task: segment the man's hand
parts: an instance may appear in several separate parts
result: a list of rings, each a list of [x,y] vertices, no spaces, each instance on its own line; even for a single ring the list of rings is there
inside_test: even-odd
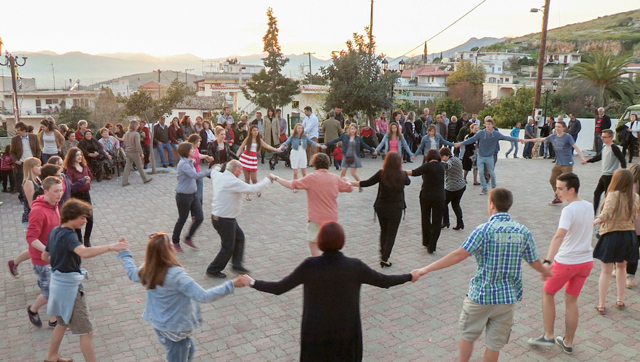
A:
[[[255,280],[248,275],[244,274],[243,274],[236,278],[237,279],[239,279],[239,283],[243,286],[250,286],[251,282]],[[235,285],[235,280],[234,281],[234,287]]]
[[[550,266],[551,265],[547,266],[544,263],[543,266],[543,272],[541,272],[541,277],[543,281],[546,281],[547,278],[553,277]]]
[[[48,252],[44,251],[43,251],[41,255],[41,259],[46,262],[50,262],[50,254]]]
[[[416,157],[416,155],[412,155],[411,158],[411,159],[415,159]]]
[[[276,176],[272,173],[270,173],[265,176],[272,182],[276,180]]]
[[[110,249],[119,252],[124,250],[128,250],[129,246],[128,242],[127,241],[123,236],[118,242],[110,245]]]
[[[461,147],[461,143],[454,143],[454,147],[456,148],[460,148]]]
[[[240,275],[238,276],[232,280],[235,288],[239,288],[244,287],[249,285],[250,284],[245,284],[244,278],[243,277],[247,275]]]
[[[421,274],[419,269],[415,269],[411,271],[412,279],[412,283],[414,283],[420,279]]]

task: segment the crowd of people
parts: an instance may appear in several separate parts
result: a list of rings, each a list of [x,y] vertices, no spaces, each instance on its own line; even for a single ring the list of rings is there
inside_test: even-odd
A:
[[[460,360],[470,360],[474,342],[486,331],[485,361],[496,361],[503,346],[508,342],[517,300],[522,300],[522,259],[545,279],[542,295],[543,336],[527,341],[535,346],[560,346],[565,353],[572,353],[578,321],[577,299],[596,259],[602,262],[596,311],[604,315],[612,271],[616,277],[616,308],[625,308],[624,290],[633,287],[640,243],[640,166],[632,163],[628,170],[624,154],[613,142],[613,133],[603,116],[594,136],[599,153],[588,161],[575,143],[574,125],[550,117],[540,138],[525,128],[525,139],[520,139],[518,124],[508,137],[499,132],[490,116],[481,123],[476,114],[447,118],[445,112],[432,118],[427,108],[419,118],[412,112],[394,111],[389,123],[384,112],[372,127],[361,127],[338,108],[330,111],[321,123],[308,106],[303,121],[293,126],[290,136],[280,110],[268,109],[264,119],[260,113],[252,123],[245,114],[237,123],[226,106],[215,124],[198,116],[193,124],[188,115],[167,124],[162,116],[154,126],[143,121],[130,121],[127,133],[121,124],[102,127],[98,141],[86,121],[79,121],[75,132],[46,118],[37,134],[21,121],[15,125],[16,134],[2,156],[2,172],[11,180],[3,185],[5,193],[15,190],[24,206],[22,221],[28,248],[7,263],[12,276],[19,277],[18,265],[30,259],[41,293],[27,308],[28,320],[37,327],[42,326],[38,310],[45,305],[53,333],[46,361],[72,361],[57,354],[66,329],[80,336],[80,347],[86,361],[95,361],[90,317],[82,280],[87,277],[81,260],[116,250],[129,279],[147,288],[147,300],[143,318],[152,325],[169,361],[192,361],[196,349],[191,334],[202,324],[198,303],[207,303],[245,286],[278,295],[304,283],[300,360],[362,360],[363,349],[359,299],[361,284],[389,288],[454,265],[473,255],[478,265],[460,314]],[[419,197],[423,245],[429,254],[436,252],[441,229],[450,227],[449,203],[456,217],[455,231],[464,229],[462,199],[470,170],[487,199],[488,221],[476,227],[457,250],[430,264],[402,275],[385,275],[341,253],[346,238],[338,217],[338,194],[379,185],[373,207],[380,226],[379,247],[381,268],[392,267],[391,256],[398,230],[406,211],[405,189],[417,175],[423,177]],[[158,150],[163,167],[176,167],[175,199],[178,217],[171,236],[163,231],[150,235],[141,267],[136,266],[126,238],[110,245],[91,245],[93,216],[90,193],[92,182],[111,178],[115,161],[125,162],[122,186],[128,186],[130,170],[137,169],[144,184],[153,180],[144,173],[154,148]],[[259,196],[274,182],[294,191],[305,190],[307,199],[306,241],[311,255],[288,276],[276,283],[253,279],[244,262],[245,235],[238,222],[244,200],[251,201],[251,193]],[[516,157],[518,141],[525,144],[525,159],[531,156],[531,144],[542,144],[540,154],[555,160],[549,181],[555,194],[551,206],[566,202],[545,259],[541,259],[531,232],[508,215],[515,198],[511,191],[497,186],[495,168],[500,140],[512,142]],[[221,240],[220,251],[204,272],[210,277],[224,279],[227,263],[238,276],[214,288],[204,289],[188,275],[176,256],[184,245],[198,248],[192,239],[204,220],[204,190],[206,178],[212,189],[211,221]],[[573,169],[573,150],[577,152],[583,164],[602,161],[602,176],[595,191],[593,204],[579,198],[580,180]],[[284,153],[286,148],[294,178],[290,181],[270,173],[258,180],[258,160]],[[381,169],[363,181],[357,173],[366,149],[374,158],[379,152],[384,155]],[[565,335],[554,336],[555,294],[565,286]],[[408,171],[402,168],[423,154],[423,163]],[[185,237],[181,231],[191,215],[192,222]],[[591,244],[594,226],[599,237],[594,249]],[[329,172],[332,164],[341,171],[340,176]],[[634,121],[628,127],[630,134],[636,130]],[[353,182],[344,177],[350,168]]]

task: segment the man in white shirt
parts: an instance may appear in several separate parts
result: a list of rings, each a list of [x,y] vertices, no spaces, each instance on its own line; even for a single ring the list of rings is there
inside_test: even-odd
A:
[[[255,184],[247,184],[238,178],[242,172],[242,164],[235,159],[227,163],[225,172],[220,172],[220,164],[214,167],[211,174],[213,188],[211,217],[213,226],[221,238],[221,250],[208,267],[206,273],[209,276],[217,278],[226,278],[226,274],[222,272],[231,258],[233,270],[239,273],[246,274],[250,272],[242,266],[245,238],[242,230],[239,226],[236,219],[241,213],[243,196],[248,193],[257,193],[266,188],[272,179],[267,177]]]
[[[561,347],[565,353],[569,354],[573,353],[573,342],[578,322],[578,312],[577,299],[586,280],[593,266],[593,249],[591,245],[594,217],[592,204],[579,198],[578,193],[580,182],[578,176],[573,173],[565,173],[557,177],[556,186],[557,197],[563,201],[567,201],[568,205],[562,210],[557,231],[551,242],[547,256],[543,261],[543,265],[551,270],[553,276],[547,279],[543,288],[542,308],[543,316],[544,334],[537,338],[529,338],[528,343],[532,345],[543,346],[554,346],[555,295],[565,284],[565,303],[566,307],[565,318],[566,329],[564,336],[555,337],[555,343]]]
[[[305,106],[304,111],[306,116],[303,121],[302,125],[304,129],[304,133],[306,134],[307,138],[315,142],[318,142],[318,134],[319,122],[317,117],[312,113],[312,108],[309,106]],[[311,146],[309,142],[307,150],[307,167],[311,167],[309,162],[312,156],[317,152],[316,148]]]

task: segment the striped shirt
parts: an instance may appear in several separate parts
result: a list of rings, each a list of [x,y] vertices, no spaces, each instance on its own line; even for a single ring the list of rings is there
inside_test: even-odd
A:
[[[445,190],[453,192],[458,191],[466,187],[466,183],[463,176],[463,168],[461,160],[459,158],[452,156],[448,160],[445,164],[446,165],[445,178]]]
[[[474,302],[484,305],[511,304],[522,299],[522,271],[521,258],[528,263],[533,263],[539,259],[539,255],[531,233],[524,225],[512,220],[509,214],[504,212],[499,212],[490,216],[488,222],[477,227],[465,241],[461,247],[477,258],[478,267],[474,276],[470,282],[468,297]]]

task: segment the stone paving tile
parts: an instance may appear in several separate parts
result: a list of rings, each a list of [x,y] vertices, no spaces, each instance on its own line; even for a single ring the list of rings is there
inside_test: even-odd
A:
[[[434,272],[421,281],[385,290],[363,285],[361,301],[365,361],[456,361],[458,341],[457,318],[471,277],[476,267],[475,260],[468,260],[445,271]],[[195,331],[196,361],[296,361],[299,353],[302,288],[297,288],[284,295],[274,296],[247,289],[208,304],[202,304],[203,327]],[[501,361],[627,361],[640,359],[640,319],[638,289],[626,290],[626,310],[612,308],[615,299],[613,285],[609,290],[607,316],[600,316],[594,310],[600,266],[598,261],[579,300],[580,320],[574,355],[568,356],[555,348],[530,348],[525,340],[542,332],[540,304],[542,282],[533,269],[524,266],[524,298],[517,305],[511,338],[501,354]],[[163,361],[164,352],[152,329],[141,317],[146,297],[144,289],[128,280],[114,253],[82,261],[92,276],[85,285],[95,330],[93,339],[99,361]],[[296,194],[278,185],[271,185],[261,197],[245,203],[239,222],[247,237],[245,260],[254,277],[267,280],[277,280],[291,272],[309,254],[305,239],[306,198],[303,191]],[[137,174],[131,174],[131,186],[122,189],[116,179],[93,184],[92,197],[96,209],[92,244],[101,245],[126,237],[138,264],[142,262],[147,235],[161,230],[170,232],[177,215],[173,193],[175,174],[171,170],[155,175],[152,183],[143,186]],[[498,185],[514,191],[513,217],[530,228],[543,256],[556,229],[561,207],[547,206],[553,195],[548,180],[552,164],[547,160],[501,159],[497,166]],[[21,277],[11,278],[3,265],[0,296],[4,303],[0,304],[0,354],[5,361],[36,361],[44,359],[49,343],[50,329],[34,329],[29,323],[24,309],[39,293],[29,262],[20,266]],[[478,195],[480,187],[469,185],[462,201],[466,227],[464,231],[443,230],[437,252],[430,256],[421,245],[419,202],[420,179],[414,178],[406,191],[407,209],[391,259],[395,265],[382,273],[404,273],[433,261],[458,247],[475,226],[487,220],[486,197]],[[373,202],[377,191],[375,187],[339,197],[340,219],[347,232],[346,255],[357,257],[378,270],[378,225],[373,219]],[[219,250],[219,237],[206,218],[194,240],[200,250],[187,249],[178,258],[192,276],[206,288],[222,282],[204,277],[205,268]],[[0,251],[3,263],[26,247],[20,224],[22,209],[16,198],[0,194]],[[600,164],[574,166],[582,181],[581,195],[590,201],[599,176]],[[62,342],[61,355],[82,360],[77,338],[68,333]],[[382,165],[380,160],[365,159],[359,175],[366,178]],[[557,307],[557,335],[563,332],[564,304],[560,292]],[[480,359],[484,349],[483,335],[475,347],[474,360]],[[205,216],[211,199],[211,185],[205,181]],[[291,171],[280,164],[274,172],[290,180]],[[269,169],[260,164],[260,177]],[[405,167],[418,167],[416,162]]]

